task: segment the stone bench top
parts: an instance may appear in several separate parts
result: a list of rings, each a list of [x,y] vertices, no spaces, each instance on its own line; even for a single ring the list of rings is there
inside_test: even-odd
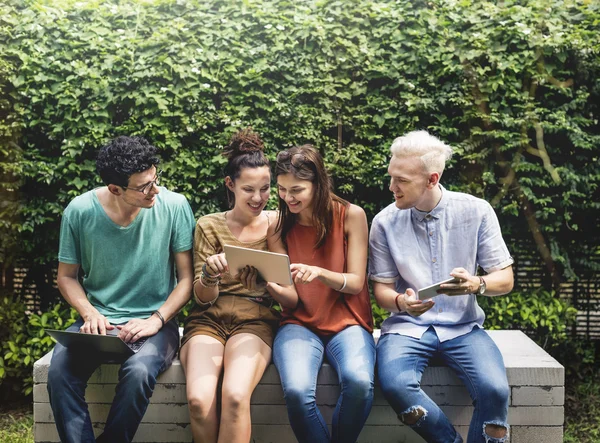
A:
[[[515,330],[495,330],[487,332],[494,341],[502,353],[507,372],[508,381],[510,385],[527,386],[564,386],[564,367],[522,332]],[[432,366],[427,368],[423,378],[423,385],[463,385],[448,367]],[[172,366],[159,377],[158,383],[185,383],[185,378],[179,360],[175,359]],[[106,364],[92,376],[91,383],[110,383],[115,381],[118,368],[118,364]],[[34,364],[33,378],[35,384],[46,383],[52,350]],[[337,377],[329,365],[325,364],[319,376],[319,384],[338,384]],[[279,376],[272,363],[261,380],[261,384],[280,384]],[[375,330],[374,335],[375,339],[379,338],[380,330]]]

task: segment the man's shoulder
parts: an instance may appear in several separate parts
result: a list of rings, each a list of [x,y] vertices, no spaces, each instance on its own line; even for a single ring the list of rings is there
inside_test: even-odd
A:
[[[479,209],[483,211],[487,210],[492,207],[487,201],[481,198],[466,193],[454,191],[446,191],[448,194],[448,199],[449,207],[454,209],[463,210],[465,207]]]
[[[378,224],[380,223],[385,225],[401,219],[406,216],[410,217],[410,210],[404,210],[397,208],[395,203],[391,203],[383,209],[375,216],[373,220],[373,224]]]
[[[94,194],[96,191],[95,189],[86,192],[78,196],[71,200],[65,209],[64,214],[67,215],[81,214],[94,209]]]
[[[160,188],[160,192],[157,197],[164,205],[169,206],[175,206],[184,205],[188,203],[187,199],[184,195],[177,192],[171,191],[165,188]]]

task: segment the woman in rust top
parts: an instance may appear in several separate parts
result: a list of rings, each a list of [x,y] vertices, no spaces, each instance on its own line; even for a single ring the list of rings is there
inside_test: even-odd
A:
[[[277,158],[276,173],[279,196],[280,218],[276,229],[281,245],[285,246],[290,257],[292,274],[299,299],[296,308],[283,308],[281,325],[274,342],[273,358],[280,375],[290,423],[299,442],[356,442],[371,408],[373,395],[375,352],[371,306],[366,281],[368,234],[367,220],[363,210],[333,194],[331,182],[319,153],[309,144],[280,152]],[[333,415],[331,435],[316,402],[317,375],[325,357],[336,371],[340,382],[340,395]],[[278,251],[269,241],[270,249]]]

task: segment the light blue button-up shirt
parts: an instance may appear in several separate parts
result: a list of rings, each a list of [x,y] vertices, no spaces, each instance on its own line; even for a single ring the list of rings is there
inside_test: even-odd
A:
[[[451,277],[450,273],[454,268],[462,267],[475,276],[479,264],[487,273],[509,267],[513,262],[502,236],[497,216],[488,202],[470,195],[446,190],[440,185],[442,197],[437,206],[428,213],[415,209],[398,209],[393,203],[384,209],[374,218],[370,233],[369,278],[375,282],[394,283],[398,292],[403,293],[409,288],[417,290]],[[419,338],[432,325],[440,340],[445,341],[470,332],[474,327],[482,327],[485,315],[473,294],[454,296],[440,294],[434,298],[435,307],[418,317],[413,317],[404,312],[393,314],[383,322],[381,334],[394,333]]]

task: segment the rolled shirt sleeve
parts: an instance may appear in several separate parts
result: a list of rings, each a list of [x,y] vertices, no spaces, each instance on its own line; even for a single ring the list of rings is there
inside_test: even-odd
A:
[[[389,248],[385,230],[382,225],[387,217],[387,212],[382,212],[373,220],[369,240],[369,279],[376,282],[383,283],[395,283],[399,277],[399,273]]]

